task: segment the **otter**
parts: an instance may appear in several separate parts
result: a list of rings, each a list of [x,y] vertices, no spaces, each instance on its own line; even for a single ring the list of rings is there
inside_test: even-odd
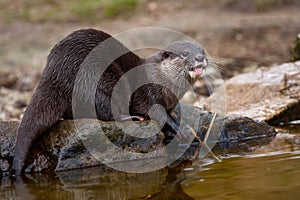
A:
[[[142,71],[150,81],[159,80],[163,80],[167,84],[171,85],[179,81],[178,77],[182,77],[191,82],[190,73],[199,74],[207,65],[208,61],[203,48],[195,43],[188,41],[180,41],[171,43],[163,49],[152,55],[143,59],[128,49],[120,42],[105,32],[93,29],[81,29],[70,34],[55,45],[48,56],[46,65],[41,77],[41,79],[27,107],[20,125],[18,131],[12,168],[13,174],[20,175],[24,172],[25,166],[25,162],[34,141],[44,132],[51,127],[61,119],[71,119],[74,117],[72,113],[72,96],[76,77],[80,69],[81,64],[85,62],[86,57],[100,44],[109,39],[112,41],[109,45],[103,45],[100,47],[110,54],[117,52],[126,52],[111,62],[98,81],[95,96],[96,117],[100,120],[108,121],[115,120],[112,112],[111,99],[114,87],[120,78],[128,72],[138,66],[145,65],[146,69]],[[172,111],[178,103],[180,99],[187,90],[186,83],[181,86],[180,93],[175,95],[170,89],[158,84],[146,84],[134,91],[130,91],[131,83],[128,83],[123,92],[126,95],[130,94],[129,115],[120,113],[120,120],[133,119],[142,120],[152,117],[154,120],[161,121],[160,109],[151,117],[149,111],[152,105],[158,104],[164,107],[166,114],[165,125],[177,133],[179,125],[171,115]],[[82,102],[87,103],[91,101],[89,96],[81,95]],[[100,59],[98,65],[102,65],[102,61],[107,57],[99,55]],[[86,118],[93,117],[93,115],[85,114],[81,118]],[[91,67],[98,68],[96,64]]]

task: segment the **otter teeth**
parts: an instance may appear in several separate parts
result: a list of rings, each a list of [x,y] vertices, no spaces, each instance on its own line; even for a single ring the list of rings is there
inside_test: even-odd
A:
[[[197,76],[201,76],[202,74],[202,68],[200,67],[194,67],[190,69],[189,72],[189,73],[192,78],[195,78]]]
[[[192,67],[189,72],[194,74],[195,75],[201,75],[202,73],[202,68],[200,67]]]
[[[200,68],[194,68],[193,71],[196,75],[200,75],[202,73],[202,69]]]

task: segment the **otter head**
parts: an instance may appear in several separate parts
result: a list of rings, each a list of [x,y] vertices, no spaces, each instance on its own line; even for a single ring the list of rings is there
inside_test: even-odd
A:
[[[191,81],[191,77],[193,77],[201,75],[203,71],[208,65],[208,60],[206,56],[205,50],[199,45],[193,42],[189,41],[181,41],[177,42],[173,42],[168,45],[163,49],[157,53],[149,57],[149,59],[159,63],[160,69],[166,76],[172,79],[176,80],[176,78],[180,76],[184,76],[188,81]]]

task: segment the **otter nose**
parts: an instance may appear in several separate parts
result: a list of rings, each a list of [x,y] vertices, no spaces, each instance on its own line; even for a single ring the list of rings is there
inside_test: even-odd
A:
[[[197,56],[196,54],[194,61],[195,59],[195,66],[200,66],[198,67],[206,68],[208,64],[208,61],[205,55],[203,54],[198,54]]]
[[[195,60],[198,62],[203,62],[203,61],[205,57],[203,54],[198,54],[197,56],[196,54]]]

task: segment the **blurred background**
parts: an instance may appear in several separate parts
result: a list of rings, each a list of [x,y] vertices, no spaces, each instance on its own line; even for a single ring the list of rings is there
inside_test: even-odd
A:
[[[262,67],[268,68],[273,65],[288,62],[300,57],[300,0],[148,0],[0,0],[0,120],[20,120],[44,69],[50,49],[57,43],[73,31],[84,28],[93,28],[102,30],[112,35],[131,29],[151,26],[167,28],[186,34],[199,42],[219,65],[224,79]],[[24,181],[17,179],[10,181],[9,177],[1,177],[3,168],[10,166],[0,155],[0,179],[0,199],[35,199],[42,199],[45,195],[49,199],[66,199],[103,198],[111,199],[119,196],[123,198],[140,195],[144,199],[165,199],[169,196],[173,199],[239,199],[300,199],[299,185],[300,176],[299,163],[300,153],[299,121],[295,124],[278,127],[279,133],[271,143],[245,155],[245,150],[233,155],[225,151],[220,164],[214,158],[196,159],[183,165],[153,174],[110,176],[98,176],[98,169],[76,171],[52,175],[47,178],[46,174],[28,175]],[[298,48],[298,54],[291,54],[291,48]],[[252,137],[260,147],[259,137]],[[271,107],[262,105],[262,109],[270,110]],[[297,47],[295,42],[297,34],[299,38]],[[143,196],[145,188],[149,195]],[[200,98],[204,98],[199,89]],[[1,146],[7,148],[10,143]],[[250,145],[248,149],[255,150]],[[295,82],[296,89],[300,88]],[[8,153],[2,152],[2,156]]]
[[[83,28],[94,28],[105,31],[113,35],[128,29],[149,26],[154,26],[168,28],[179,31],[197,40],[221,66],[224,79],[231,77],[238,73],[254,70],[259,67],[287,62],[291,59],[290,50],[292,44],[300,30],[300,1],[296,0],[190,0],[183,1],[175,0],[87,0],[83,1],[79,0],[0,0],[0,119],[20,119],[46,63],[47,56],[51,48],[60,40],[75,30]]]

